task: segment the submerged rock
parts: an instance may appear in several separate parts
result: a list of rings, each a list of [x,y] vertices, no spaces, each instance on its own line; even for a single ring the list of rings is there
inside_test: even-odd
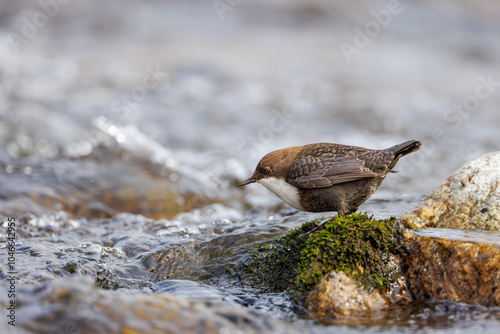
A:
[[[223,303],[200,299],[184,299],[164,293],[151,294],[139,293],[132,294],[115,291],[104,291],[96,288],[90,278],[80,277],[55,280],[43,288],[38,287],[26,294],[31,298],[21,300],[18,311],[21,315],[16,322],[16,327],[32,332],[41,333],[204,333],[298,333],[302,331],[280,321],[246,309],[233,307]],[[9,332],[5,321],[0,326],[0,332]]]
[[[433,227],[463,229],[477,229],[493,231],[500,231],[500,152],[494,152],[482,156],[466,164],[443,183],[414,210],[406,214],[402,221],[407,227],[414,228]]]

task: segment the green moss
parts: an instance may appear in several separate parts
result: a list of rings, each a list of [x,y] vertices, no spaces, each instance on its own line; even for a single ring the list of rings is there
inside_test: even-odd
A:
[[[305,233],[309,231],[315,227],[315,222],[307,222],[299,228],[292,230],[285,235],[275,238],[274,241],[264,244],[256,251],[252,253],[250,258],[237,271],[241,272],[243,277],[244,282],[268,292],[277,292],[284,291],[296,276],[295,270],[300,259],[301,251],[305,246],[308,237]]]
[[[333,270],[342,271],[352,277],[368,290],[375,289],[382,291],[388,288],[393,279],[394,269],[391,263],[392,255],[402,255],[405,249],[402,239],[402,228],[395,218],[383,220],[375,220],[365,214],[352,214],[347,216],[337,216],[327,222],[322,230],[308,237],[305,233],[311,230],[318,221],[308,222],[271,242],[260,247],[243,266],[243,271],[251,284],[267,291],[282,291],[287,290],[293,300],[300,302],[310,290],[324,275]]]

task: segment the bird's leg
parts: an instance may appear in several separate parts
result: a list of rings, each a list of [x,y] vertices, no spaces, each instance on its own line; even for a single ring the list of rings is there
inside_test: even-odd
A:
[[[329,217],[331,218],[327,219],[321,223],[314,222],[315,227],[311,230],[306,233],[304,233],[308,235],[309,236],[310,236],[315,233],[320,231],[324,228],[326,223],[334,218],[335,217]]]
[[[320,231],[321,230],[325,227],[326,222],[330,221],[328,219],[321,223],[321,224],[314,222],[315,227],[306,233],[309,237],[310,236],[315,233]],[[337,212],[339,216],[343,216],[353,213],[351,212],[356,212],[358,209],[358,207],[357,207],[353,209],[355,210],[348,211],[344,209],[339,209]]]
[[[326,222],[330,221],[328,219],[323,222],[324,223],[319,224],[315,222],[314,223],[315,227],[311,230],[306,233],[309,237],[310,236],[315,233],[320,231],[321,230],[325,227]],[[357,206],[354,210],[349,212],[344,209],[339,209],[337,212],[339,216],[344,216],[349,214],[358,210]]]
[[[338,213],[339,216],[344,216],[352,214],[350,213],[354,213],[360,208],[358,207],[354,207],[356,208],[341,210],[339,210]]]
[[[328,220],[327,220],[320,224],[319,224],[315,222],[314,224],[315,226],[314,228],[306,233],[306,235],[310,236],[315,233],[321,230],[325,227],[325,225]]]
[[[327,220],[322,223],[321,224],[314,221],[313,223],[315,227],[309,231],[298,236],[300,237],[304,235],[306,235],[309,237],[313,234],[319,231],[324,228],[325,225],[328,220]]]

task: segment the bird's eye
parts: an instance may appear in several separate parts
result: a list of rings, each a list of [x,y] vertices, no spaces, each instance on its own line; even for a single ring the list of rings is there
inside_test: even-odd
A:
[[[271,169],[270,167],[266,167],[263,169],[263,173],[267,175],[271,173]]]

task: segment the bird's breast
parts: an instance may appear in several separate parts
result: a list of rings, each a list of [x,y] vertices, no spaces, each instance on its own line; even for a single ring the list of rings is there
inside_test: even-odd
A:
[[[283,179],[272,177],[261,179],[258,182],[260,183],[279,197],[286,203],[291,206],[299,210],[305,211],[301,203],[300,199],[299,190],[294,186],[288,183]]]

